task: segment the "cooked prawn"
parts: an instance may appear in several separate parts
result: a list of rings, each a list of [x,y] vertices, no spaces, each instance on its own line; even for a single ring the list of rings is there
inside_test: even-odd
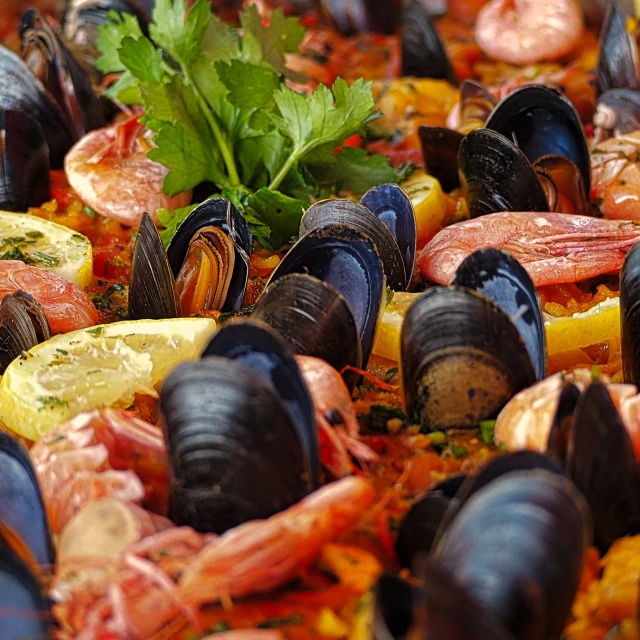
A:
[[[131,226],[137,226],[144,212],[154,215],[161,208],[174,209],[188,205],[191,201],[191,191],[170,197],[163,193],[162,186],[168,170],[160,164],[149,159],[145,153],[152,147],[150,132],[142,127],[135,117],[125,122],[90,132],[78,141],[65,157],[65,171],[69,183],[84,203],[99,213]]]
[[[340,373],[322,359],[306,356],[297,356],[296,360],[306,382],[313,401],[319,432],[321,462],[334,477],[341,477],[353,473],[354,469],[348,453],[350,453],[361,462],[371,461],[377,459],[377,454],[360,441],[358,421],[350,393]]]
[[[577,0],[492,0],[478,14],[475,31],[476,41],[485,52],[490,57],[517,65],[525,65],[547,60],[556,60],[571,52],[579,42],[584,29],[582,10]]]
[[[439,232],[424,248],[420,256],[420,270],[429,280],[448,285],[461,261],[479,248],[496,247],[507,251],[522,263],[536,286],[578,282],[603,274],[619,272],[626,253],[640,238],[640,226],[633,221],[619,220],[606,220],[584,216],[559,213],[501,212],[452,225]]]
[[[616,219],[640,219],[640,130],[598,142],[591,152],[592,178],[592,195],[600,200],[600,209],[605,218]]]
[[[98,313],[94,305],[81,287],[43,268],[30,266],[21,261],[15,260],[0,260],[0,300],[7,294],[22,290],[33,296],[43,309],[53,333],[63,333],[92,326],[98,323]]]
[[[568,374],[558,373],[517,394],[504,408],[497,418],[494,435],[496,444],[502,444],[510,451],[526,449],[542,452],[546,451],[551,429],[561,392],[565,382],[572,382],[582,391],[592,382],[592,372],[587,369],[578,369]],[[604,376],[600,380],[607,384],[611,395],[619,409],[620,414],[631,437],[636,457],[640,462],[640,396],[636,387],[629,384],[612,384],[608,377]]]

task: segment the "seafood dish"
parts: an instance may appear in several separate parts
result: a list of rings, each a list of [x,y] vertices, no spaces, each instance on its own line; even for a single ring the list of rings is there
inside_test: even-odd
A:
[[[640,3],[624,0],[2,0],[0,8],[0,640],[640,640]]]

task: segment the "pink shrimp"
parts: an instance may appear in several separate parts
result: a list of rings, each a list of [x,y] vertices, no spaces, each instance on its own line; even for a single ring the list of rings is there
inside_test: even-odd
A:
[[[53,333],[63,333],[92,326],[98,323],[98,312],[83,289],[77,285],[43,268],[29,266],[19,260],[0,260],[0,300],[7,294],[22,290],[32,295],[42,307],[49,323]]]
[[[556,60],[571,52],[579,42],[584,30],[584,21],[579,3],[575,0],[492,0],[480,11],[476,22],[475,35],[477,43],[490,57],[517,65],[524,65],[547,60]]]
[[[640,130],[605,140],[597,143],[591,154],[592,176],[592,195],[601,200],[600,209],[604,217],[612,219],[640,219]]]
[[[561,391],[565,382],[572,382],[582,391],[592,382],[592,371],[585,369],[577,369],[569,374],[558,373],[517,394],[501,411],[496,422],[494,437],[496,444],[502,444],[510,451],[526,449],[542,452],[546,451],[552,424],[556,412]],[[611,395],[619,409],[620,414],[631,437],[636,457],[640,463],[640,396],[636,387],[628,384],[612,384],[609,378],[602,376],[601,381],[607,384]]]
[[[603,274],[619,272],[626,253],[640,238],[640,226],[633,221],[609,220],[560,213],[502,212],[451,225],[439,232],[423,249],[420,256],[420,270],[429,280],[448,285],[461,261],[479,248],[496,247],[507,251],[522,263],[536,286],[578,282]]]
[[[191,191],[170,197],[163,193],[162,186],[168,171],[165,167],[149,159],[145,153],[152,147],[148,132],[133,118],[124,123],[93,131],[83,137],[68,153],[65,159],[65,170],[69,183],[84,202],[100,214],[113,218],[127,225],[137,226],[144,212],[154,215],[161,208],[174,209],[188,205],[191,200]]]
[[[340,373],[322,359],[306,356],[297,356],[296,360],[306,382],[313,401],[319,432],[321,462],[334,477],[339,478],[354,472],[354,467],[349,457],[349,453],[362,462],[377,460],[377,454],[360,441],[358,421],[350,393]]]
[[[147,505],[160,515],[167,512],[168,494],[165,446],[161,430],[123,411],[108,409],[78,415],[70,421],[44,436],[30,451],[39,478],[52,529],[56,533],[61,532],[72,517],[91,501],[109,497]]]

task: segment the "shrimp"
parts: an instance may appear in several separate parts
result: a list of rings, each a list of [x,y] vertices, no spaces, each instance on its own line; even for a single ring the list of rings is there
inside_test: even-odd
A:
[[[584,28],[582,10],[577,0],[492,0],[478,14],[475,31],[476,41],[485,52],[490,57],[516,65],[525,65],[547,60],[556,60],[571,52],[580,41]]]
[[[604,217],[612,219],[640,219],[640,131],[636,131],[599,142],[591,152],[592,178],[592,195],[601,200],[600,209]]]
[[[43,268],[30,266],[21,261],[15,260],[0,260],[0,300],[7,294],[22,290],[33,296],[43,309],[53,333],[63,333],[92,326],[98,323],[98,312],[83,289],[77,285]]]
[[[587,369],[578,369],[568,374],[558,373],[518,393],[503,409],[497,418],[494,435],[496,444],[502,444],[510,451],[528,449],[543,453],[547,450],[548,440],[561,392],[565,382],[572,382],[582,391],[592,382],[592,372]],[[607,384],[610,393],[619,410],[622,419],[631,437],[636,458],[640,463],[640,397],[636,386],[628,384],[612,384],[608,377],[602,376],[601,381]]]
[[[70,520],[89,502],[108,497],[144,504],[158,513],[165,514],[168,508],[168,490],[165,446],[161,430],[123,411],[107,409],[79,415],[43,437],[30,452],[39,479],[53,533],[60,533]]]
[[[359,440],[359,426],[351,395],[340,373],[322,359],[306,356],[297,356],[296,360],[306,382],[314,404],[316,419],[319,429],[320,451],[321,462],[334,477],[341,477],[353,473],[354,468],[349,457],[348,452],[361,461],[371,461],[377,459],[377,454]]]
[[[168,171],[164,166],[149,159],[145,153],[151,148],[150,132],[142,127],[135,117],[125,122],[90,132],[78,141],[66,155],[64,166],[68,181],[83,202],[102,215],[113,218],[126,225],[137,226],[146,211],[153,215],[161,208],[173,209],[187,206],[191,201],[191,191],[169,197],[163,193],[162,186]]]
[[[505,250],[522,263],[537,287],[585,280],[603,274],[620,272],[626,252],[640,239],[640,225],[633,221],[619,220],[606,220],[584,216],[559,213],[501,212],[454,224],[440,231],[423,249],[419,259],[421,271],[428,279],[441,284],[449,284],[458,266],[468,255],[481,248],[496,247]]]

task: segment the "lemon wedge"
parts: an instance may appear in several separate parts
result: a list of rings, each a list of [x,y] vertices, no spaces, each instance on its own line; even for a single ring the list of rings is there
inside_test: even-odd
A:
[[[413,302],[423,294],[419,293],[394,292],[393,297],[386,306],[382,315],[379,321],[375,340],[372,353],[378,356],[382,357],[398,362],[400,361],[400,348],[402,326],[406,313]]]
[[[10,429],[30,440],[36,440],[55,427],[82,412],[105,407],[126,407],[132,405],[136,393],[155,394],[155,387],[176,366],[185,361],[197,358],[216,329],[216,322],[207,318],[179,318],[177,319],[127,321],[93,327],[56,336],[38,345],[10,364],[0,382],[0,420]]]
[[[84,288],[91,282],[93,268],[92,246],[88,238],[62,225],[28,214],[0,211],[0,256],[4,259],[21,260],[33,266],[44,268]]]
[[[585,312],[579,313],[566,317],[555,317],[545,316],[545,325],[548,355],[575,350],[617,338],[620,334],[620,315],[619,298],[613,297],[602,302]]]

